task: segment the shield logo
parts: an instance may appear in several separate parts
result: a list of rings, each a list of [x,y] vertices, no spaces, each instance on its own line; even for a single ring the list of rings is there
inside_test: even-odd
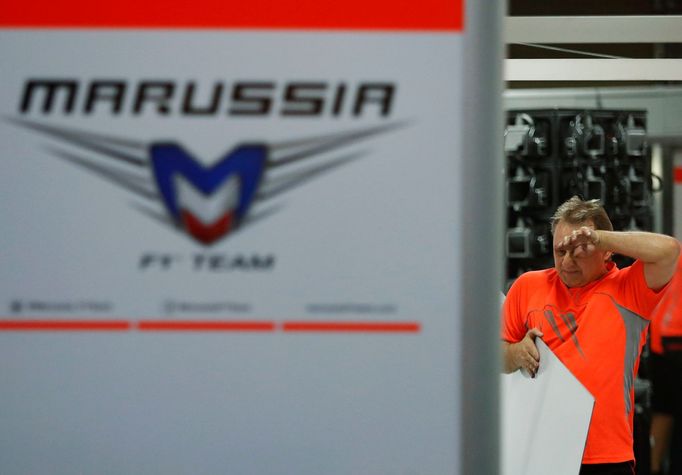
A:
[[[211,244],[239,227],[242,220],[249,210],[261,181],[267,161],[267,147],[259,144],[242,145],[234,149],[211,167],[204,167],[179,145],[174,143],[157,143],[150,146],[151,163],[155,181],[166,209],[177,225],[182,228],[197,241],[205,245]]]

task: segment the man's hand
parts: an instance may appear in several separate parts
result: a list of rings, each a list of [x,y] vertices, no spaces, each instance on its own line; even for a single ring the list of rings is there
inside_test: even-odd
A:
[[[518,369],[526,369],[532,378],[536,376],[539,366],[539,361],[540,357],[535,342],[535,337],[542,337],[543,333],[537,328],[533,328],[528,331],[523,339],[517,343],[507,344],[504,350],[505,368],[506,372],[512,372]]]
[[[590,256],[599,247],[600,239],[598,232],[586,226],[580,228],[572,231],[572,233],[564,237],[562,241],[555,245],[555,249],[558,251],[564,251],[569,253],[573,253],[573,257]]]

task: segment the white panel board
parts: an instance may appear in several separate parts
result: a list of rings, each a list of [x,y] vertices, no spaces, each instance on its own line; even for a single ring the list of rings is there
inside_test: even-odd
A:
[[[505,80],[510,81],[678,81],[682,80],[682,59],[584,59],[505,59]]]
[[[506,17],[505,22],[505,39],[507,43],[543,43],[547,44],[570,43],[671,43],[682,42],[682,16],[676,15],[652,15],[640,16],[636,15],[620,16],[616,15],[600,16],[563,16],[554,16]]]
[[[461,421],[462,252],[472,213],[495,241],[494,212],[480,217],[461,204],[469,165],[485,174],[485,184],[466,196],[477,201],[496,178],[487,173],[503,160],[494,153],[467,153],[464,142],[471,139],[473,115],[464,113],[465,101],[475,103],[477,119],[489,125],[501,111],[480,112],[484,90],[465,93],[464,78],[479,74],[488,78],[492,58],[476,49],[465,59],[464,32],[334,31],[75,29],[0,29],[0,58],[3,86],[0,90],[1,201],[0,228],[0,474],[99,474],[446,474],[460,471]],[[467,274],[470,283],[494,281],[495,264]],[[466,255],[494,254],[478,240]],[[484,309],[490,294],[481,289],[473,305]],[[254,194],[242,193],[255,167]],[[464,31],[488,35],[471,20]]]
[[[502,475],[509,475],[578,475],[594,402],[594,398],[567,369],[539,337],[536,342],[540,355],[540,367],[536,377],[531,378],[520,370],[508,375],[502,375]]]

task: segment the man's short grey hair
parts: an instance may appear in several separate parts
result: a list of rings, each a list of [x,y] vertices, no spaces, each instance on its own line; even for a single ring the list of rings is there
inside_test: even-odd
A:
[[[553,235],[557,225],[561,221],[574,225],[582,224],[592,220],[594,224],[595,229],[602,230],[613,231],[613,226],[604,208],[599,200],[595,199],[586,201],[577,196],[573,196],[568,200],[560,205],[551,219],[551,230]]]

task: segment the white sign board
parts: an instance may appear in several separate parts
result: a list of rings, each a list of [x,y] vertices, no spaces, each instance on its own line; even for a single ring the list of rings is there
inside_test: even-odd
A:
[[[502,377],[502,475],[543,475],[549,472],[558,475],[577,475],[579,471],[595,399],[558,359],[541,339],[537,338],[536,343],[540,356],[540,366],[535,379],[520,370]]]
[[[253,17],[231,2],[140,4],[124,3],[88,13],[48,2],[31,11],[8,6],[0,15],[0,60],[3,86],[0,90],[0,228],[0,473],[365,474],[459,473],[461,433],[461,250],[465,218],[458,198],[465,182],[463,161],[493,159],[465,154],[465,99],[464,79],[472,70],[465,60],[464,7],[460,1],[430,2],[386,16],[383,3],[351,2],[338,7],[269,2]]]

